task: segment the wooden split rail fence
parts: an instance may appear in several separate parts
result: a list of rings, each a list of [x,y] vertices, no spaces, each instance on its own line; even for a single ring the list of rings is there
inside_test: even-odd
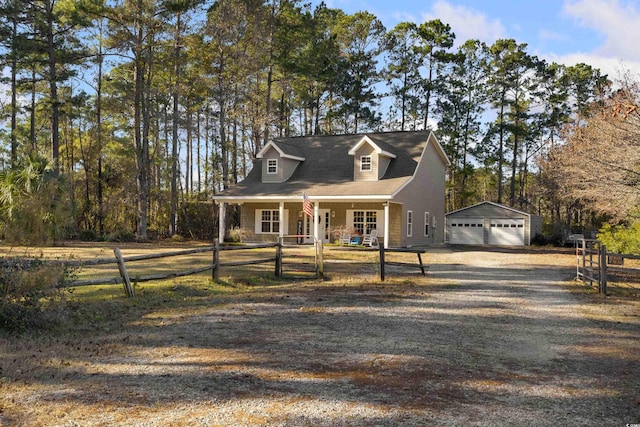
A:
[[[635,255],[607,252],[606,245],[595,239],[583,239],[576,242],[576,280],[581,280],[586,285],[590,286],[597,285],[599,293],[606,295],[607,291],[609,271],[625,271],[624,264],[625,259],[639,260],[640,256]],[[628,270],[638,270],[636,269],[625,269]]]
[[[71,287],[111,284],[122,284],[128,297],[134,297],[135,293],[127,265],[133,262],[194,254],[208,252],[212,252],[212,263],[203,266],[186,270],[140,276],[135,276],[135,282],[141,282],[187,276],[211,270],[213,281],[219,281],[220,267],[235,267],[266,263],[274,263],[274,275],[282,278],[283,270],[283,243],[264,243],[239,246],[215,245],[197,248],[144,255],[124,256],[119,248],[114,249],[114,258],[101,258],[92,260],[74,261],[50,261],[54,263],[60,263],[70,266],[83,267],[117,263],[120,277],[111,277],[72,281],[66,286]],[[381,246],[379,250],[380,280],[384,282],[386,275],[386,266],[390,265],[419,268],[422,274],[425,275],[425,267],[422,261],[422,255],[426,251],[421,249],[401,248],[386,249]],[[227,262],[220,262],[220,253],[226,251],[275,248],[275,255],[258,259]],[[324,279],[324,267],[323,246],[320,242],[314,245],[315,252],[315,278]],[[418,263],[390,261],[386,258],[388,253],[416,253]],[[362,249],[370,252],[372,249]]]
[[[426,251],[422,249],[403,248],[399,248],[391,249],[380,246],[379,250],[380,256],[380,275],[381,281],[385,281],[385,266],[390,265],[419,268],[423,277],[425,274],[425,269],[424,265],[422,261],[422,256]],[[416,253],[418,262],[417,264],[404,262],[395,262],[386,260],[386,253]]]
[[[136,277],[135,282],[141,282],[187,276],[211,270],[213,280],[218,281],[221,267],[250,265],[273,262],[275,266],[274,274],[279,278],[282,272],[282,246],[277,243],[268,243],[266,244],[256,244],[241,246],[233,246],[215,245],[191,249],[144,255],[139,255],[124,257],[118,247],[114,249],[115,258],[102,258],[93,260],[77,261],[52,261],[52,263],[60,263],[70,266],[82,267],[117,263],[120,277],[101,278],[71,281],[67,286],[72,287],[107,284],[123,284],[127,296],[131,297],[135,296],[126,264],[139,261],[187,255],[208,252],[212,252],[212,262],[206,266],[180,271],[140,276]],[[275,248],[275,255],[271,257],[249,260],[220,263],[220,251],[261,249],[263,248]]]

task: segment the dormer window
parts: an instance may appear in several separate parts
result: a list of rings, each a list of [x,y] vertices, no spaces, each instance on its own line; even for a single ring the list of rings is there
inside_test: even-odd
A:
[[[306,160],[299,154],[303,154],[300,149],[294,145],[282,141],[277,143],[273,141],[270,141],[257,153],[256,158],[262,160],[261,166],[262,172],[262,182],[269,183],[281,183],[287,181],[296,170],[299,165]]]
[[[361,156],[360,166],[360,170],[363,172],[371,171],[372,169],[372,159],[371,155],[363,155],[365,156]]]
[[[278,163],[277,159],[268,159],[267,164],[267,174],[277,174],[278,172]]]
[[[378,140],[375,140],[365,135],[348,151],[348,154],[354,156],[353,164],[354,178],[355,181],[373,181],[383,179],[392,161],[397,156],[392,152],[393,148],[388,144]]]

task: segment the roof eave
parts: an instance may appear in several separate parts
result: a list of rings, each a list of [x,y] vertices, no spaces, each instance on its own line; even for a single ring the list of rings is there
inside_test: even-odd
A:
[[[348,155],[355,155],[358,149],[365,143],[367,143],[373,147],[375,152],[379,154],[382,154],[390,158],[396,158],[397,156],[390,152],[384,150],[366,135],[357,143],[357,144],[348,151]]]
[[[212,199],[217,202],[247,203],[252,202],[263,202],[267,201],[274,202],[278,201],[291,202],[298,201],[302,202],[302,195],[292,196],[266,195],[268,196],[213,196]],[[389,194],[380,194],[378,195],[333,195],[317,196],[307,195],[308,199],[312,201],[336,201],[340,202],[351,201],[389,201],[393,199],[393,196]]]
[[[279,153],[280,157],[294,160],[299,161],[305,161],[305,158],[285,153],[275,142],[269,141],[256,155],[256,159],[262,159],[265,153],[271,148],[273,148]]]

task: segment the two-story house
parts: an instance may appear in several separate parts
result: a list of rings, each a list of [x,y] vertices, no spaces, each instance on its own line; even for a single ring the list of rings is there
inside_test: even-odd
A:
[[[227,204],[241,204],[241,226],[252,234],[251,240],[260,241],[275,240],[279,237],[297,235],[303,242],[312,243],[315,239],[327,242],[336,240],[335,229],[346,229],[355,234],[364,234],[376,229],[379,240],[387,247],[417,246],[444,242],[445,176],[449,161],[432,131],[418,132],[393,132],[330,136],[312,136],[271,140],[261,149],[250,172],[243,181],[213,197],[223,214]],[[303,210],[303,194],[313,204],[313,216],[306,215]],[[222,223],[219,239],[223,239],[224,227]]]

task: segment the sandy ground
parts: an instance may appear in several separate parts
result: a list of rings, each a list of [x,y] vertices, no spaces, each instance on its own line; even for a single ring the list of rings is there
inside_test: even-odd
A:
[[[118,330],[96,330],[93,337],[67,337],[19,343],[0,339],[0,426],[431,426],[435,425],[512,426],[619,426],[640,422],[640,306],[636,300],[609,299],[584,291],[573,282],[575,259],[569,255],[541,250],[525,253],[509,250],[476,251],[441,248],[426,253],[428,272],[425,278],[412,271],[391,270],[387,283],[359,271],[356,278],[333,275],[330,281],[298,283],[222,298],[214,305],[190,312],[158,310],[137,321],[121,325]]]

